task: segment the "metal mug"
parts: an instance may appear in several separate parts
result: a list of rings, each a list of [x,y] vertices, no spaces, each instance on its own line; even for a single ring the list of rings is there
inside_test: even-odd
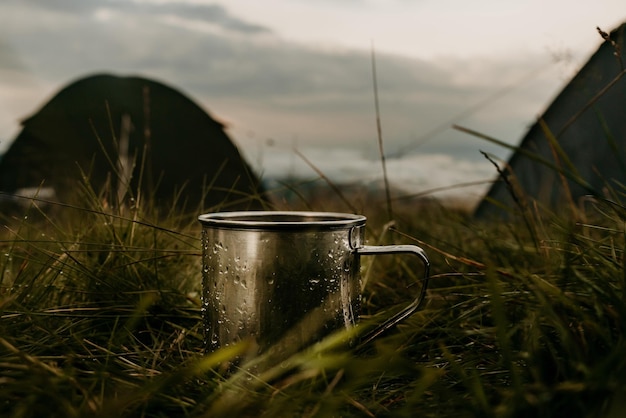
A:
[[[212,351],[245,339],[252,340],[257,354],[266,351],[293,352],[318,340],[335,330],[355,327],[359,317],[361,296],[360,255],[408,253],[418,256],[424,264],[424,273],[422,286],[415,300],[407,307],[365,335],[361,342],[366,343],[414,313],[424,298],[429,274],[429,261],[424,251],[416,245],[364,246],[365,216],[361,215],[327,212],[250,211],[202,214],[198,218],[202,226],[203,265],[202,304],[206,350]]]

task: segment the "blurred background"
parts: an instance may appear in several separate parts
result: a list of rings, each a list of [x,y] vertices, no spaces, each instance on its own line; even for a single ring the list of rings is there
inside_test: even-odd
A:
[[[333,182],[378,187],[382,178],[376,120],[372,55],[374,51],[381,124],[389,178],[397,193],[421,193],[433,189],[471,182],[485,182],[476,186],[455,188],[432,194],[436,197],[457,197],[473,204],[479,200],[496,174],[492,164],[481,155],[481,149],[505,160],[511,152],[453,129],[454,123],[516,145],[531,125],[603,41],[595,27],[609,32],[626,21],[626,10],[621,0],[580,1],[574,6],[566,0],[531,0],[523,2],[442,0],[273,0],[183,1],[153,0],[3,0],[0,4],[0,153],[6,150],[20,130],[20,120],[31,115],[68,83],[93,73],[140,76],[156,80],[180,90],[227,127],[227,132],[259,175],[268,183],[285,178],[317,178],[313,165]]]

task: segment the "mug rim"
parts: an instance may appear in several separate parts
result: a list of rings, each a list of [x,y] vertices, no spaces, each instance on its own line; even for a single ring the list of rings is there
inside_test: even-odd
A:
[[[355,227],[365,225],[366,217],[362,215],[348,213],[311,211],[232,211],[230,212],[219,212],[202,214],[198,216],[198,221],[205,227],[240,229],[280,230],[285,229],[311,229],[318,228],[327,229]]]

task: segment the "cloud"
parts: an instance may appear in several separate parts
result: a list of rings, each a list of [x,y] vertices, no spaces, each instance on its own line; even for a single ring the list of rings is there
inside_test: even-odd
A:
[[[19,56],[12,46],[7,42],[0,38],[0,68],[7,71],[20,71],[24,70],[23,65],[20,61]]]
[[[489,162],[463,160],[447,154],[414,154],[406,158],[387,160],[387,170],[389,182],[396,190],[395,197],[409,197],[415,195],[440,198],[463,198],[469,203],[474,203],[483,196],[495,174],[493,166]],[[383,175],[380,159],[370,158],[357,150],[348,148],[317,148],[307,147],[298,151],[308,162],[292,150],[277,150],[263,155],[261,161],[257,161],[263,168],[260,172],[265,179],[273,179],[286,177],[307,180],[320,178],[318,171],[331,180],[354,184],[365,188],[375,185],[379,185]]]
[[[169,16],[174,16],[187,21],[216,25],[227,31],[249,34],[266,33],[270,32],[268,28],[253,23],[247,22],[232,15],[223,6],[216,4],[193,3],[179,2],[174,3],[152,2],[142,2],[123,0],[98,0],[94,1],[74,0],[57,0],[53,1],[43,0],[5,0],[7,5],[12,4],[20,4],[22,10],[34,9],[79,17],[92,16],[105,10],[118,15],[136,15],[156,17]]]
[[[263,34],[272,32],[269,29],[261,25],[253,24],[237,18],[228,13],[226,9],[221,6],[213,4],[202,4],[168,3],[160,5],[141,5],[142,11],[149,12],[160,15],[173,15],[183,19],[181,27],[192,22],[203,22],[217,24],[224,29],[227,30],[244,34]]]
[[[276,169],[289,170],[285,163],[293,160],[293,145],[305,149],[336,150],[317,161],[333,163],[339,169],[327,168],[334,175],[361,178],[367,174],[353,165],[376,163],[378,154],[370,51],[318,48],[291,42],[273,35],[271,29],[236,17],[223,6],[177,3],[139,3],[124,1],[64,1],[29,0],[30,9],[23,9],[19,0],[7,0],[0,5],[0,70],[17,65],[21,68],[20,88],[7,88],[16,85],[15,74],[0,79],[0,104],[7,112],[0,121],[0,140],[15,132],[14,125],[8,128],[1,124],[25,116],[24,91],[29,91],[29,113],[72,80],[96,72],[135,74],[156,79],[181,90],[229,127],[229,132],[250,160],[262,162],[261,170],[277,175]],[[429,61],[376,51],[378,89],[385,150],[390,154],[405,149],[389,162],[397,173],[414,170],[415,176],[434,177],[419,167],[436,167],[427,156],[448,154],[451,162],[438,161],[438,167],[449,167],[445,171],[462,173],[459,177],[439,176],[440,180],[459,181],[477,167],[462,169],[461,160],[490,167],[478,150],[495,151],[492,145],[450,129],[451,122],[462,123],[504,140],[517,141],[538,111],[537,103],[544,103],[559,86],[549,86],[542,76],[513,91],[514,95],[486,101],[494,92],[524,77],[526,73],[541,65],[551,66],[548,56],[530,55],[484,59],[475,64],[470,59],[450,58]],[[33,90],[24,73],[43,87],[37,100],[33,100]],[[467,111],[483,101],[487,102],[473,113]],[[406,176],[400,183],[417,185]]]
[[[97,5],[92,1],[70,0],[57,0],[53,1],[39,0],[5,0],[6,4],[14,3],[26,8],[38,8],[56,12],[67,13],[75,15],[80,15],[93,10]],[[106,3],[110,3],[108,0]]]

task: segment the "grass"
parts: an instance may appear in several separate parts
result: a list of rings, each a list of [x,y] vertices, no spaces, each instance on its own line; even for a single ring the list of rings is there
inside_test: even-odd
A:
[[[110,190],[97,194],[87,187],[77,187],[76,201],[50,204],[35,198],[2,217],[0,236],[0,417],[405,417],[424,416],[485,417],[622,416],[626,411],[626,207],[622,204],[623,186],[608,187],[580,208],[572,200],[556,214],[531,204],[511,187],[517,206],[509,208],[513,221],[490,223],[475,221],[467,211],[445,207],[429,199],[392,201],[388,186],[380,196],[340,188],[313,167],[324,184],[316,188],[304,182],[273,193],[277,209],[357,212],[368,216],[367,235],[371,244],[418,244],[427,251],[433,267],[426,302],[417,313],[364,348],[345,345],[349,332],[343,330],[274,364],[263,355],[248,360],[246,342],[205,354],[201,317],[201,260],[200,227],[194,212],[174,213],[142,201],[125,208],[107,200]],[[362,326],[351,332],[362,333],[398,312],[418,295],[421,272],[419,262],[398,256],[363,257]],[[585,184],[570,167],[555,138],[545,132],[551,144],[561,179]],[[379,145],[384,169],[384,153],[376,90],[374,85]],[[457,128],[492,142],[500,142],[465,128]]]
[[[434,202],[395,204],[393,224],[371,204],[378,196],[349,196],[346,200],[368,216],[370,242],[416,243],[428,251],[434,269],[426,304],[416,314],[360,352],[345,346],[341,332],[277,364],[261,369],[234,366],[233,360],[247,349],[244,343],[205,356],[200,321],[200,236],[195,214],[152,221],[140,208],[120,216],[97,199],[86,197],[84,206],[66,205],[44,210],[37,200],[4,219],[0,239],[0,415],[8,417],[231,416],[305,417],[438,416],[596,416],[601,413],[622,414],[626,380],[626,338],[625,207],[599,200],[573,220],[545,212],[519,222],[489,224],[476,222],[466,212],[443,208]],[[364,260],[366,283],[361,327],[384,320],[409,302],[420,269],[404,259],[391,256]],[[281,209],[346,210],[341,199],[325,197],[292,202]]]

